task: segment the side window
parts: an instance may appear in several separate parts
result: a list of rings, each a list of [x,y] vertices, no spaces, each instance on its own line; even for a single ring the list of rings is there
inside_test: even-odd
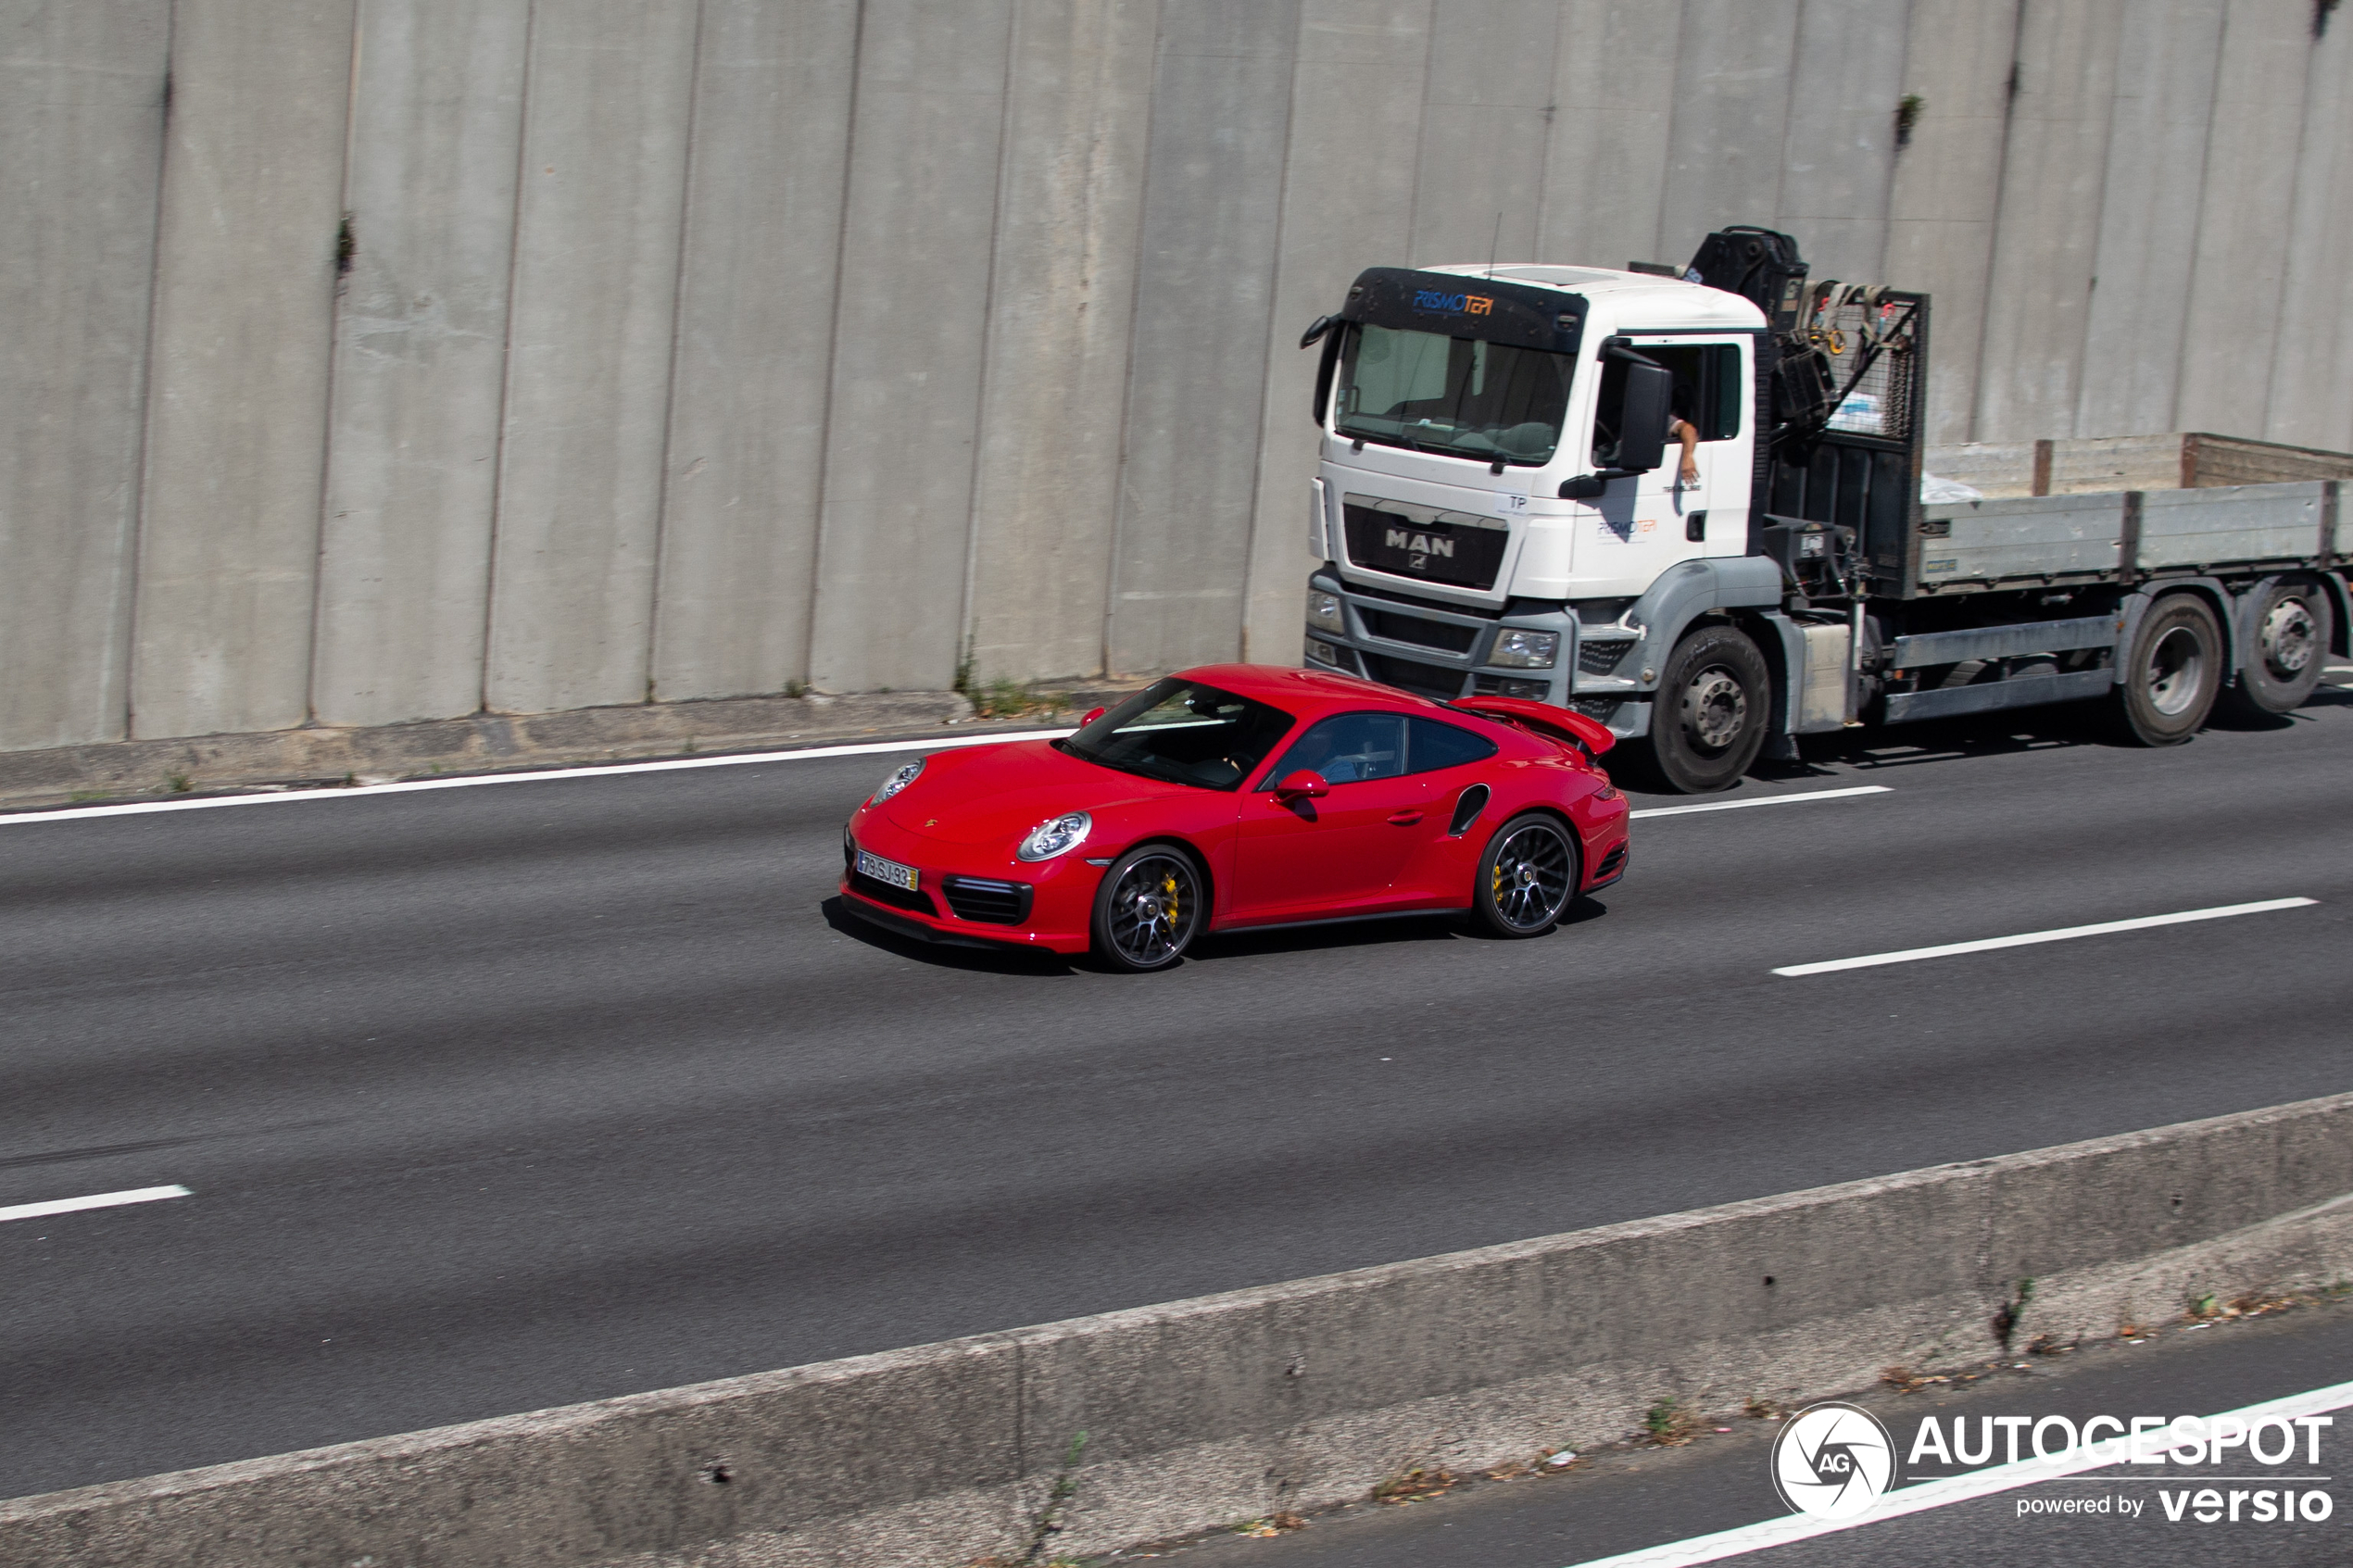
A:
[[[1669,370],[1674,382],[1671,408],[1674,415],[1692,424],[1703,442],[1729,439],[1741,433],[1744,387],[1739,345],[1730,344],[1637,344],[1634,350]],[[1606,467],[1615,458],[1623,406],[1626,361],[1611,358],[1604,362],[1597,404],[1593,461]]]
[[[1409,756],[1410,771],[1416,773],[1441,770],[1479,761],[1494,755],[1498,747],[1490,740],[1444,722],[1416,717],[1409,720],[1411,747]]]
[[[1268,776],[1267,786],[1297,771],[1311,770],[1334,784],[1398,776],[1405,771],[1404,717],[1392,714],[1361,713],[1334,716],[1314,725],[1296,742]]]

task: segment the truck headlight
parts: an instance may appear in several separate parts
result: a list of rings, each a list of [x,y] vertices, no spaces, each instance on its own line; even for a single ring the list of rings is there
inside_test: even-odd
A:
[[[1307,596],[1307,621],[1310,625],[1324,631],[1344,633],[1346,627],[1341,601],[1337,596],[1324,591],[1311,589]]]
[[[1025,837],[1016,851],[1019,860],[1032,862],[1053,859],[1069,851],[1084,842],[1091,827],[1091,818],[1088,812],[1076,811],[1056,816],[1038,825]]]
[[[1499,635],[1488,661],[1492,666],[1511,668],[1549,669],[1556,663],[1560,638],[1558,633],[1523,630],[1506,630]]]

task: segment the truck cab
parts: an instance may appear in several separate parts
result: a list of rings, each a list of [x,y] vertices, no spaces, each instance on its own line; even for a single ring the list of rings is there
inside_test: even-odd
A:
[[[1481,693],[1546,700],[1579,709],[1629,736],[1647,729],[1642,671],[1619,670],[1643,629],[1629,614],[1659,583],[1688,560],[1747,561],[1757,459],[1754,400],[1767,318],[1741,295],[1662,275],[1564,266],[1371,269],[1358,279],[1340,315],[1317,323],[1324,350],[1315,396],[1322,447],[1310,542],[1322,565],[1310,583],[1306,661],[1443,698]],[[1761,560],[1755,571],[1768,602],[1779,597],[1779,575]]]

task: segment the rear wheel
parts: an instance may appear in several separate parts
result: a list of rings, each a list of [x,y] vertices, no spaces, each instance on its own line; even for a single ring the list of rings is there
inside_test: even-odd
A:
[[[1151,972],[1170,967],[1179,960],[1205,919],[1204,883],[1191,855],[1171,844],[1149,844],[1127,851],[1106,871],[1097,893],[1091,925],[1092,949],[1103,962],[1128,972]]]
[[[2222,637],[2217,616],[2200,597],[2177,593],[2158,600],[2145,614],[2134,634],[2111,702],[2125,733],[2137,743],[2154,747],[2188,741],[2208,720],[2221,685]]]
[[[1736,627],[1718,624],[1695,631],[1682,640],[1670,655],[1655,698],[1650,734],[1650,753],[1655,771],[1667,787],[1679,793],[1710,793],[1730,787],[1755,761],[1762,746],[1771,708],[1769,673],[1755,644]]]
[[[1578,848],[1567,829],[1556,818],[1531,811],[1507,821],[1493,835],[1480,859],[1472,902],[1483,927],[1496,935],[1512,938],[1537,936],[1555,925],[1579,884],[1581,869]]]
[[[2242,717],[2284,714],[2309,699],[2324,666],[2333,633],[2332,604],[2324,588],[2309,579],[2286,579],[2272,583],[2246,597],[2244,612],[2252,625],[2253,656],[2220,700],[2229,710]]]

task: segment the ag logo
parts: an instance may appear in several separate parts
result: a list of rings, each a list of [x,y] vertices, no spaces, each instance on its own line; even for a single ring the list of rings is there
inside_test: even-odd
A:
[[[1868,1511],[1894,1482],[1894,1445],[1884,1426],[1871,1414],[1853,1405],[1834,1400],[1811,1405],[1789,1419],[1776,1437],[1770,1455],[1774,1486],[1786,1505],[1794,1512],[1823,1520],[1853,1520]]]

